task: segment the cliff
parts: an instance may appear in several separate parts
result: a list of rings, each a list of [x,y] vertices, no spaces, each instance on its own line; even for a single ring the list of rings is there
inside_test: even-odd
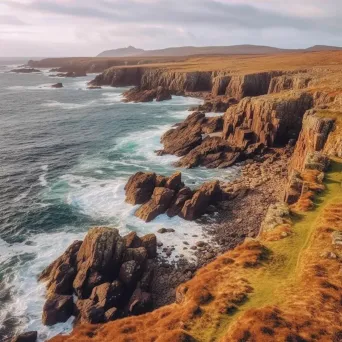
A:
[[[313,101],[311,94],[300,92],[288,92],[290,93],[279,95],[267,95],[254,98],[248,97],[240,101],[239,104],[228,109],[224,116],[223,137],[230,143],[237,146],[246,147],[251,144],[258,143],[262,143],[267,146],[275,146],[273,145],[284,146],[291,139],[296,139],[301,129],[302,118],[306,110],[312,107]]]

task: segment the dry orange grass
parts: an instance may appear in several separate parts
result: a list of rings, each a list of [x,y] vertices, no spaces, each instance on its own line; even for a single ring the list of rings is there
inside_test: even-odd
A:
[[[261,341],[265,342],[282,341],[333,341],[337,342],[342,340],[342,282],[341,265],[339,259],[342,255],[342,251],[332,247],[331,238],[331,233],[334,229],[342,232],[342,203],[328,205],[320,219],[318,228],[315,232],[310,246],[302,256],[300,267],[301,271],[295,291],[287,299],[281,309],[275,306],[249,310],[239,318],[222,341]],[[322,251],[332,251],[337,255],[337,259],[330,259],[322,256]]]

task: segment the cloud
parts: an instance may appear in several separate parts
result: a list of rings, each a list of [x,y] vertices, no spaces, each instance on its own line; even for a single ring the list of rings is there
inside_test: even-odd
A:
[[[41,45],[63,43],[60,39],[67,39],[69,44],[73,39],[75,45],[68,52],[89,51],[85,54],[97,54],[96,49],[108,49],[133,44],[145,48],[158,48],[181,45],[202,45],[259,44],[283,47],[302,47],[314,44],[335,44],[342,45],[342,39],[339,34],[342,30],[342,2],[337,0],[305,0],[239,0],[84,0],[1,0],[0,9],[6,8],[6,16],[14,16],[27,22],[36,29],[32,31],[32,40],[45,42]]]
[[[18,19],[17,17],[9,15],[0,15],[0,25],[17,26],[27,25],[26,23]]]

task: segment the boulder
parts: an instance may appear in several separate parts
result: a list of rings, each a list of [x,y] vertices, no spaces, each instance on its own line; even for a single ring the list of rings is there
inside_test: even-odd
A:
[[[182,188],[184,187],[184,183],[181,180],[181,172],[176,172],[171,176],[170,176],[166,182],[165,187],[174,191],[177,192]]]
[[[125,187],[126,195],[126,202],[134,205],[138,204],[142,204],[148,201],[151,197],[156,184],[156,174],[147,172],[146,173],[142,172],[138,172],[130,177]]]
[[[144,204],[135,212],[135,216],[140,218],[146,222],[150,222],[159,215],[165,213],[171,203],[175,193],[176,192],[172,190],[167,188],[159,187],[155,187],[152,197],[148,202]]]
[[[120,268],[119,279],[127,288],[132,289],[136,286],[139,279],[142,273],[142,269],[138,262],[132,260],[130,261],[124,262]]]
[[[48,297],[48,298],[43,308],[42,321],[44,325],[50,326],[60,322],[66,322],[70,318],[73,313],[73,299],[72,295],[52,295]]]
[[[177,195],[172,203],[166,213],[169,217],[173,217],[178,215],[181,211],[183,207],[185,202],[192,197],[193,193],[193,192],[189,187],[185,187],[181,189],[180,189]]]
[[[78,309],[80,318],[81,318],[81,322],[93,324],[103,323],[105,320],[105,313],[104,309],[101,305],[101,304],[93,302],[90,298],[85,300],[78,300],[76,305]]]
[[[221,194],[220,186],[218,181],[212,181],[214,182],[205,183],[200,187],[198,191],[196,191],[192,198],[186,201],[184,205],[180,214],[181,217],[187,220],[192,220],[196,219],[206,212],[208,206],[220,200]]]
[[[123,298],[124,294],[124,289],[123,284],[118,281],[115,281],[111,283],[105,283],[100,285],[93,288],[90,298],[94,303],[98,303],[102,307],[103,307],[105,311],[111,308],[119,305]]]
[[[73,282],[75,277],[77,273],[77,267],[76,262],[77,254],[81,246],[82,241],[74,241],[61,256],[47,267],[39,276],[39,280],[47,281],[47,285],[48,293],[54,293],[64,295],[71,295],[73,292]]]
[[[129,312],[134,315],[138,315],[146,312],[152,309],[152,297],[150,293],[142,291],[141,289],[136,289],[133,294],[130,300],[128,305],[129,307]]]
[[[133,260],[140,264],[140,265],[144,267],[148,259],[148,254],[146,248],[142,247],[138,247],[140,248],[130,248],[126,249],[123,260],[124,262]]]
[[[179,156],[184,156],[190,151],[202,142],[202,130],[201,126],[205,118],[205,114],[200,112],[195,112],[188,116],[187,119],[176,127],[168,131],[162,136],[161,141],[164,146],[162,153],[165,154],[173,154]]]
[[[125,244],[127,248],[137,248],[142,246],[142,244],[141,240],[138,236],[136,232],[130,232],[130,233],[123,237]]]
[[[51,88],[63,88],[63,84],[61,83],[58,83],[51,85]]]
[[[147,234],[141,238],[143,247],[145,248],[148,254],[148,257],[151,259],[156,257],[157,253],[157,240],[155,234]]]
[[[104,227],[96,227],[89,230],[87,235],[81,246],[77,256],[77,266],[78,272],[74,281],[73,286],[76,293],[80,298],[87,298],[91,292],[92,288],[97,285],[108,280],[114,279],[118,272],[119,271],[125,248],[125,241],[119,234],[118,230]]]
[[[37,331],[30,331],[18,335],[14,337],[11,341],[12,342],[36,342],[37,340],[38,335]]]

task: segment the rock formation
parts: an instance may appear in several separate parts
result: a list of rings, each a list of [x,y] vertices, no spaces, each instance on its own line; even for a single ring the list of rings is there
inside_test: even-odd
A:
[[[61,83],[58,83],[51,85],[51,88],[63,88],[63,84]]]
[[[83,241],[76,241],[57,259],[41,273],[39,279],[47,282],[47,299],[43,309],[42,324],[51,325],[68,320],[71,315],[75,315],[79,321],[94,323],[101,323],[127,315],[143,312],[150,309],[152,304],[149,289],[152,276],[151,271],[148,266],[148,259],[156,257],[156,239],[153,233],[140,238],[133,232],[125,237],[120,236],[118,230],[104,227],[91,228]],[[76,294],[77,298],[75,307],[73,298]]]
[[[170,91],[164,87],[158,86],[156,89],[148,90],[141,89],[140,87],[136,87],[129,90],[123,93],[124,97],[124,102],[152,102],[154,99],[159,102],[160,101],[170,100],[172,97]]]
[[[10,70],[10,72],[17,73],[40,73],[41,71],[37,69],[33,68],[20,68],[16,69]]]
[[[158,185],[156,181],[152,194],[149,187],[144,194],[144,203],[136,210],[135,215],[148,223],[159,215],[166,213],[169,217],[173,217],[177,215],[187,220],[194,220],[198,218],[202,215],[207,212],[209,206],[215,204],[224,198],[224,194],[221,189],[218,181],[205,183],[196,190],[192,190],[184,185],[181,179],[181,173],[177,172],[169,177],[157,176],[158,179],[164,178]],[[145,173],[139,172],[132,176],[126,185],[126,189],[131,189],[126,192],[126,201],[133,204],[137,202],[132,200],[132,194],[135,190],[134,184],[136,179],[147,179],[151,177],[151,173]],[[147,247],[143,244],[148,249]]]
[[[248,97],[243,99],[239,104],[228,109],[224,116],[224,121],[223,136],[230,144],[244,148],[251,144],[258,143],[262,143],[266,146],[272,146],[277,145],[283,146],[287,144],[290,139],[296,139],[299,134],[304,113],[313,106],[313,99],[309,94],[305,93],[289,92],[286,96],[282,94],[278,96],[273,95],[269,95],[252,98]]]

